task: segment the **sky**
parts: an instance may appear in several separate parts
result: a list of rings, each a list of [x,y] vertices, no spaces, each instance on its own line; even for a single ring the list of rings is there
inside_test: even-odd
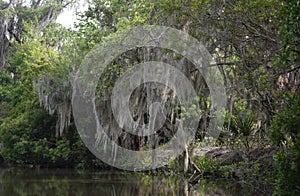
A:
[[[72,27],[75,21],[76,23],[76,20],[77,22],[75,13],[76,9],[77,8],[74,7],[70,8],[65,8],[63,12],[59,15],[56,21],[57,22],[68,28],[68,27]],[[87,9],[87,3],[86,5],[85,0],[80,0],[79,5],[77,9],[77,11],[83,11]]]
[[[65,8],[63,12],[59,15],[56,21],[57,22],[61,24],[66,27],[72,27],[74,23],[75,21],[76,23],[76,16],[75,14],[76,8],[74,7],[70,8]],[[77,6],[77,11],[85,11],[87,9],[87,5],[86,0],[80,0],[79,3],[78,8]],[[2,0],[5,2],[9,2],[9,0]],[[25,2],[27,2],[26,0]]]

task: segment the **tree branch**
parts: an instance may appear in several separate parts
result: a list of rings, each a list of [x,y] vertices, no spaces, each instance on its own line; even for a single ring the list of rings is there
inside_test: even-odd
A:
[[[7,29],[8,32],[12,35],[13,35],[13,36],[16,40],[17,41],[19,42],[17,43],[22,43],[22,40],[18,37],[19,36],[15,34],[11,29]]]
[[[12,1],[10,1],[10,2],[1,6],[1,10],[5,10],[5,9],[9,8],[12,3]]]
[[[229,65],[236,65],[236,62],[218,62],[220,63],[212,64],[208,67],[216,66],[220,66]]]
[[[298,69],[300,69],[300,65],[299,65],[295,67],[286,71],[280,72],[276,74],[276,77],[278,77],[278,76],[286,74],[294,71]]]

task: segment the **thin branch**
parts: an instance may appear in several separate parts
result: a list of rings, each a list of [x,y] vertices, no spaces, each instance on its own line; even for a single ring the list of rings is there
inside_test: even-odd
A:
[[[12,3],[12,1],[9,2],[9,3],[2,5],[1,10],[5,10],[5,9],[9,8]]]
[[[211,64],[208,66],[202,67],[205,68],[213,67],[218,66],[231,65],[235,65],[238,63],[232,62],[218,62],[220,63]],[[198,68],[191,70],[190,73],[194,73],[194,72],[198,71]]]
[[[193,162],[191,158],[189,158],[189,163],[190,161],[191,167],[192,165],[194,169],[201,174],[203,174],[203,170],[202,172],[201,169]]]
[[[36,9],[40,6],[41,2],[41,0],[39,0],[34,4],[33,8]]]
[[[14,33],[11,29],[7,29],[8,32],[12,35],[13,35],[16,40],[17,41],[19,42],[17,43],[22,43],[22,41],[18,36],[18,35]]]
[[[220,63],[212,64],[208,67],[216,66],[220,66],[229,65],[235,65],[238,63],[234,62],[218,62]]]
[[[281,72],[276,74],[276,77],[278,77],[278,76],[286,74],[297,70],[298,69],[300,69],[300,65],[299,65],[295,67],[286,71]]]
[[[248,31],[256,34],[259,36],[264,38],[275,43],[276,43],[278,42],[274,39],[268,36],[261,33],[256,29],[250,25],[245,23],[246,22],[242,22],[242,25],[244,25]]]

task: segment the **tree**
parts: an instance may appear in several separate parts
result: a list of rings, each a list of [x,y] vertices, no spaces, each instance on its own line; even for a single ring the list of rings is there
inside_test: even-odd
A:
[[[275,101],[273,99],[276,79],[273,75],[279,70],[272,66],[272,60],[279,48],[279,39],[276,34],[278,29],[276,16],[280,8],[278,5],[279,1],[237,1],[233,2],[225,1],[162,1],[158,0],[149,2],[140,0],[131,2],[119,1],[107,1],[97,0],[91,2],[87,11],[81,15],[81,21],[77,26],[77,34],[75,43],[80,43],[77,54],[82,57],[96,44],[103,41],[105,37],[113,37],[116,31],[138,24],[156,24],[170,26],[188,32],[199,40],[203,42],[213,55],[226,80],[229,98],[228,111],[228,125],[226,129],[230,131],[231,117],[237,116],[245,109],[259,114],[247,136],[253,146],[260,146],[267,139],[268,126],[276,111]],[[151,60],[159,60],[159,56],[162,58],[166,57],[168,63],[175,61],[172,51],[162,51],[158,49],[148,49],[142,48],[124,54],[110,64],[111,68],[107,70],[106,78],[103,78],[101,85],[107,88],[99,88],[101,94],[109,90],[118,76],[136,63]],[[208,93],[205,85],[201,85],[201,73],[193,73],[197,79],[194,83],[199,92],[201,106],[204,111],[209,107]],[[123,137],[128,139],[119,139],[126,142],[125,146],[140,148],[146,144],[135,142],[142,140],[124,134]],[[205,113],[202,117],[201,124],[198,131],[205,133],[209,118],[209,113]],[[184,60],[179,58],[177,62],[183,63],[188,70],[194,66]],[[154,58],[146,59],[145,55],[149,53],[153,54]],[[106,119],[110,119],[111,112],[107,111]],[[136,98],[142,100],[143,96]],[[191,72],[186,74],[191,77]],[[80,58],[76,57],[80,63]]]
[[[6,61],[9,48],[13,40],[17,41],[20,45],[24,40],[23,36],[24,34],[24,25],[27,23],[31,23],[35,28],[39,29],[47,26],[51,22],[56,19],[59,13],[65,8],[73,3],[73,1],[65,0],[48,0],[44,1],[40,0],[28,1],[15,0],[11,0],[8,2],[4,1],[0,1],[0,19],[1,23],[0,30],[0,66],[2,69],[5,68],[7,62]]]
[[[63,162],[65,163],[70,160],[70,146],[68,139],[55,137],[55,129],[59,130],[65,125],[59,121],[57,125],[55,118],[60,114],[58,110],[58,115],[50,116],[41,106],[39,102],[39,98],[36,88],[43,88],[37,84],[39,80],[47,80],[46,76],[51,73],[57,76],[56,85],[61,85],[60,82],[64,81],[67,69],[66,62],[59,52],[62,42],[62,37],[51,34],[60,31],[60,35],[63,35],[63,28],[59,27],[52,22],[64,7],[69,5],[72,1],[32,1],[28,2],[20,1],[12,1],[5,3],[1,1],[1,8],[0,17],[3,22],[1,28],[1,43],[0,47],[2,52],[0,55],[1,59],[1,82],[0,95],[1,113],[0,140],[5,144],[2,153],[6,161],[14,163],[29,164],[43,164]],[[44,89],[40,92],[41,104],[43,103],[41,93],[46,93]],[[47,109],[54,109],[50,107]]]
[[[273,63],[279,68],[278,76],[280,76],[278,83],[278,92],[277,97],[279,97],[278,108],[278,113],[272,121],[271,128],[271,138],[273,143],[280,146],[281,150],[274,156],[276,167],[275,195],[299,195],[300,191],[299,184],[299,178],[297,175],[300,171],[300,89],[299,75],[300,71],[300,61],[299,57],[300,53],[299,47],[300,43],[299,19],[300,9],[300,0],[295,0],[291,1],[283,1],[281,10],[278,16],[280,20],[279,34],[281,39],[280,50]]]

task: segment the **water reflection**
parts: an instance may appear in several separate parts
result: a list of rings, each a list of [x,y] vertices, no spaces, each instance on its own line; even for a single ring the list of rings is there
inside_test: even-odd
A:
[[[250,189],[243,187],[230,185],[218,182],[203,180],[195,186],[191,186],[185,178],[179,177],[148,176],[141,173],[133,173],[117,171],[85,172],[79,172],[71,170],[62,169],[56,170],[49,170],[43,169],[39,170],[23,169],[0,169],[0,195],[69,195],[74,195],[78,196],[85,195],[122,195],[126,196],[139,195],[208,195],[258,195]]]

